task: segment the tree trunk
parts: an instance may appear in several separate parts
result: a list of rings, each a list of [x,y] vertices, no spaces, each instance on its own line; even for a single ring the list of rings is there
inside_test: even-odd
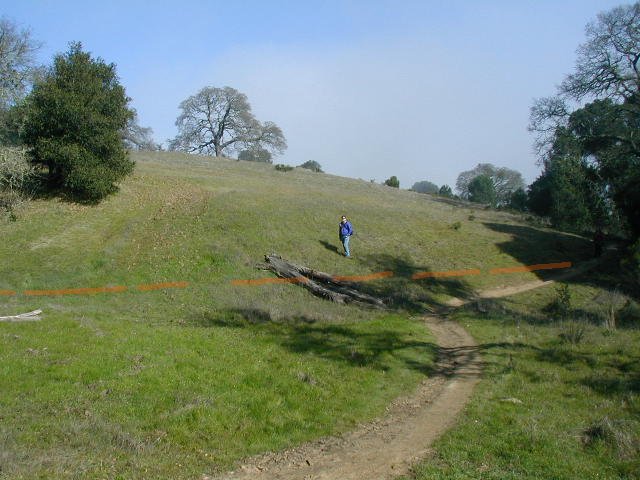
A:
[[[270,255],[265,255],[266,264],[260,266],[260,268],[270,270],[276,273],[279,277],[294,280],[309,290],[315,295],[335,302],[344,304],[351,303],[383,309],[387,306],[378,298],[363,293],[357,290],[354,283],[336,280],[334,276],[327,273],[311,269],[307,267],[294,264],[283,259],[279,255],[272,254]]]

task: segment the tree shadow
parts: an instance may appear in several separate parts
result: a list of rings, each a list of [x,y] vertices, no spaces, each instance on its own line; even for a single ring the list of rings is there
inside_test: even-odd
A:
[[[608,396],[640,393],[640,356],[636,355],[623,354],[617,349],[594,348],[588,345],[583,348],[579,345],[562,340],[562,324],[554,319],[550,320],[542,313],[523,317],[521,313],[499,306],[500,301],[490,300],[494,307],[483,307],[482,311],[486,313],[488,319],[502,321],[511,326],[524,322],[534,325],[558,326],[556,338],[551,338],[539,345],[516,342],[501,342],[480,344],[477,348],[478,352],[491,353],[483,356],[483,367],[493,367],[493,373],[486,369],[484,374],[491,375],[516,371],[533,383],[548,381],[534,363],[530,364],[525,360],[522,367],[518,359],[523,354],[535,362],[550,364],[571,372],[583,372],[563,382],[568,384],[585,386],[602,395]],[[591,312],[592,317],[582,316],[577,322],[598,324],[598,320]],[[478,315],[473,303],[462,308],[474,309],[473,315]]]
[[[290,317],[274,320],[268,312],[258,309],[230,309],[223,311],[211,311],[192,319],[200,326],[239,329],[247,329],[264,334],[270,341],[297,355],[312,354],[319,358],[353,367],[363,367],[385,372],[390,370],[392,363],[399,363],[428,377],[442,377],[446,378],[476,375],[478,373],[460,371],[473,355],[491,351],[494,357],[502,358],[510,356],[513,351],[526,350],[537,350],[534,346],[517,342],[497,342],[449,348],[439,346],[435,343],[415,340],[411,334],[388,328],[372,332],[365,332],[355,326],[331,324],[306,316]],[[476,361],[483,369],[492,365],[503,367],[503,362],[486,360],[487,356],[482,356],[482,360]]]
[[[500,322],[504,325],[518,327],[523,324],[534,326],[559,326],[566,321],[570,321],[576,324],[582,324],[594,327],[605,327],[607,313],[605,304],[600,309],[590,310],[583,308],[571,308],[564,318],[558,315],[554,310],[554,301],[552,300],[545,306],[536,310],[526,311],[517,310],[506,305],[503,299],[493,299],[475,298],[462,307],[444,307],[438,311],[441,315],[445,315],[460,308],[466,309],[476,318],[480,320],[486,319]],[[625,307],[617,311],[616,328],[620,330],[637,330],[640,326],[636,311],[625,317]]]
[[[592,375],[584,378],[580,383],[585,386],[603,395],[622,394],[632,392],[636,394],[640,393],[640,369],[636,368],[636,370],[630,373],[612,373],[604,375]]]
[[[478,210],[483,210],[487,208],[485,204],[480,204],[457,198],[448,197],[440,195],[432,194],[428,194],[427,198],[432,201],[442,203],[456,207],[468,208],[472,208]]]
[[[640,357],[636,355],[621,358],[618,351],[609,351],[592,350],[588,352],[580,351],[566,345],[558,344],[539,349],[535,357],[537,361],[555,364],[569,370],[575,370],[582,366],[588,368],[589,373],[576,380],[578,384],[585,386],[598,393],[609,396],[630,393],[640,393]]]
[[[407,259],[387,254],[377,254],[362,257],[361,260],[372,272],[393,271],[395,276],[379,281],[360,283],[357,287],[365,293],[382,299],[390,308],[415,314],[439,311],[446,308],[446,299],[451,297],[464,298],[471,298],[475,294],[465,281],[460,278],[428,278],[416,280],[412,278],[414,274],[433,270],[427,265],[418,265]]]
[[[270,340],[293,353],[300,354],[310,354],[334,362],[386,371],[390,369],[391,359],[402,362],[409,368],[430,376],[434,370],[433,359],[437,357],[438,346],[431,342],[416,341],[408,334],[400,333],[390,328],[374,332],[364,332],[357,328],[346,325],[328,324],[307,316],[288,317],[283,319],[273,320],[269,312],[257,309],[231,309],[223,311],[211,311],[194,319],[199,326],[258,330],[268,336]]]
[[[98,197],[93,197],[81,194],[80,192],[73,192],[66,188],[60,185],[58,180],[54,181],[50,179],[45,171],[38,171],[30,180],[26,186],[23,193],[29,198],[40,200],[49,200],[56,199],[64,203],[84,205],[85,206],[94,206],[98,205],[104,200],[116,194],[120,191],[120,187],[118,183],[113,183]]]
[[[484,222],[485,226],[494,231],[510,235],[512,239],[496,244],[500,249],[517,260],[524,265],[530,265],[568,261],[575,262],[593,258],[593,246],[589,240],[575,235],[527,226]],[[558,272],[550,270],[539,270],[535,272],[541,279],[546,279]]]
[[[593,268],[579,275],[569,276],[570,270],[562,271],[555,269],[533,271],[535,275],[542,280],[558,279],[568,283],[577,283],[612,290],[618,290],[635,298],[640,298],[640,287],[636,281],[626,281],[621,277],[620,260],[620,255],[616,250],[608,251],[597,261],[594,257],[594,249],[593,242],[589,239],[572,234],[527,226],[484,222],[485,227],[497,232],[510,235],[512,239],[497,244],[500,250],[514,258],[522,265],[532,265],[570,261],[574,264],[571,268],[577,268],[589,261],[594,263]]]

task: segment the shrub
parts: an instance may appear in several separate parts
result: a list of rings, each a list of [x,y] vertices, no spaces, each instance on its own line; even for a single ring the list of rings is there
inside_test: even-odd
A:
[[[608,417],[605,417],[600,420],[595,422],[584,430],[582,438],[583,443],[587,448],[601,442],[605,444],[615,451],[617,455],[620,459],[635,459],[640,452],[640,440],[634,432],[634,428],[631,423],[618,420],[613,420]]]
[[[384,184],[391,187],[398,188],[399,188],[400,184],[398,178],[395,176],[391,176],[389,179],[385,180]]]
[[[510,194],[509,200],[508,207],[515,210],[523,212],[527,210],[528,198],[527,194],[523,188],[520,188]]]
[[[559,320],[564,320],[568,318],[572,310],[571,303],[571,294],[568,285],[564,284],[556,288],[556,297],[545,307],[544,311]]]
[[[451,229],[456,230],[456,231],[460,229],[462,225],[460,221],[457,221],[451,225],[450,226]]]
[[[585,324],[586,323],[572,320],[561,323],[559,337],[565,342],[575,345],[579,344],[582,340],[586,330]]]
[[[617,317],[620,310],[627,304],[627,297],[617,290],[604,290],[594,298],[595,302],[600,305],[604,318],[604,325],[607,330],[615,330],[617,326]]]
[[[0,208],[12,213],[15,207],[30,195],[35,177],[35,172],[28,160],[26,153],[23,149],[15,147],[0,147]]]
[[[238,157],[238,160],[258,162],[272,164],[272,154],[268,151],[264,149],[260,148],[250,149],[241,151]]]
[[[640,305],[634,301],[629,299],[623,308],[618,311],[617,318],[617,323],[622,327],[632,328],[636,328],[640,327]]]
[[[293,170],[294,167],[287,165],[282,164],[278,164],[274,166],[277,171],[287,172]]]
[[[438,194],[445,197],[449,198],[453,198],[453,193],[451,187],[447,185],[442,185],[439,190]]]
[[[321,166],[318,162],[311,160],[309,160],[298,166],[301,168],[307,169],[317,173],[323,173]]]
[[[50,188],[83,200],[96,201],[117,190],[116,183],[133,171],[134,164],[129,158],[123,144],[121,135],[133,113],[127,106],[129,100],[126,96],[124,88],[119,84],[114,65],[107,65],[100,59],[95,60],[77,43],[71,45],[69,52],[56,56],[53,69],[41,82],[37,83],[27,100],[25,125],[23,138],[26,145],[31,148],[34,162],[47,169]]]
[[[15,219],[15,215],[14,211],[17,206],[23,201],[23,197],[18,193],[14,191],[8,191],[0,190],[0,210],[4,211],[8,213],[11,219]]]

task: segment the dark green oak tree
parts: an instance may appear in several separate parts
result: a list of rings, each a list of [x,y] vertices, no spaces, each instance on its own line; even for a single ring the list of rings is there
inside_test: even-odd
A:
[[[101,59],[95,59],[82,49],[81,43],[72,43],[66,53],[55,56],[53,66],[43,79],[35,84],[26,101],[26,119],[23,136],[24,143],[29,147],[34,163],[43,167],[47,173],[49,187],[77,199],[88,201],[97,201],[117,190],[117,183],[133,171],[134,166],[123,144],[122,134],[134,113],[128,108],[129,99],[116,74],[115,64],[107,64]]]

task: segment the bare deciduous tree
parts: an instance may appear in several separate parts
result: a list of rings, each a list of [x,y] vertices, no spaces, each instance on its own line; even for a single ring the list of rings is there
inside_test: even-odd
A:
[[[170,149],[221,156],[227,151],[235,151],[263,149],[273,153],[282,153],[287,147],[284,136],[280,128],[273,122],[262,123],[254,118],[246,95],[230,87],[219,88],[205,87],[196,94],[183,101],[180,105],[182,112],[176,121],[179,133],[169,144]]]
[[[566,76],[559,88],[556,96],[537,99],[531,109],[529,130],[537,135],[535,147],[542,161],[549,156],[557,127],[566,126],[570,115],[576,105],[584,101],[607,98],[636,111],[640,110],[640,1],[630,5],[624,5],[599,14],[596,21],[588,24],[585,30],[587,39],[577,50],[577,60],[574,72]]]
[[[125,147],[130,150],[147,151],[156,151],[161,150],[161,146],[154,141],[153,136],[153,130],[149,127],[144,127],[140,126],[138,116],[136,111],[132,109],[133,114],[128,121],[125,129],[121,133]]]
[[[586,97],[595,98],[629,99],[637,95],[640,87],[640,75],[638,62],[640,58],[640,2],[634,4],[617,7],[607,12],[599,13],[596,22],[588,24],[586,28],[587,41],[578,48],[578,57],[575,72],[567,76],[560,87],[560,93],[569,98],[580,100]]]
[[[24,97],[29,85],[32,81],[37,70],[34,64],[36,51],[41,47],[40,43],[33,40],[30,31],[26,29],[21,30],[12,22],[3,16],[0,20],[0,108],[5,109],[13,105]]]

